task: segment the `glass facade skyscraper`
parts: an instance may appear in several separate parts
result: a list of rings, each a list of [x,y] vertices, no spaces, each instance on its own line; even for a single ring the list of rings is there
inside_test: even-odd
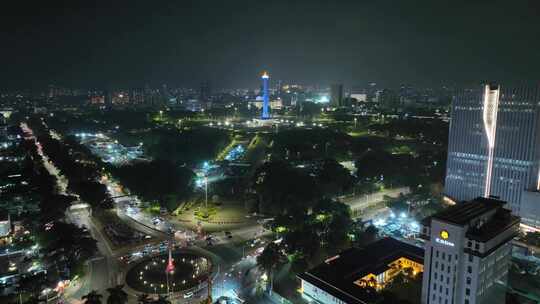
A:
[[[452,107],[448,151],[447,169],[445,185],[445,195],[456,201],[468,201],[480,196],[486,197],[495,196],[507,202],[513,213],[522,217],[524,223],[534,226],[540,226],[540,200],[523,199],[524,192],[537,192],[540,187],[539,161],[540,157],[540,87],[508,88],[491,84],[477,90],[462,90],[455,95]]]

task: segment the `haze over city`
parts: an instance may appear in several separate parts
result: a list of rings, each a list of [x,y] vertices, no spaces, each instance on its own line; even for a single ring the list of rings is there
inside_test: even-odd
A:
[[[419,86],[450,85],[475,85],[482,81],[537,81],[536,70],[540,69],[539,40],[534,38],[540,36],[539,5],[536,1],[322,1],[211,1],[123,1],[71,2],[59,1],[37,2],[31,5],[10,3],[3,9],[1,21],[3,47],[0,54],[0,63],[3,68],[1,87],[16,88],[35,87],[53,82],[75,87],[127,86],[160,85],[194,85],[203,80],[209,80],[220,88],[249,87],[257,85],[252,75],[263,69],[269,69],[280,79],[299,83],[324,85],[333,82],[342,82],[348,85],[375,82],[388,86],[395,86],[405,82]]]

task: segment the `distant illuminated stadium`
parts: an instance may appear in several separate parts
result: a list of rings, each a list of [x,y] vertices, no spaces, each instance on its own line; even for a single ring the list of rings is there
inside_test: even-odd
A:
[[[136,146],[130,147],[124,146],[116,141],[101,133],[76,133],[75,136],[79,138],[80,142],[91,150],[91,152],[101,158],[104,162],[113,164],[114,165],[124,165],[135,159],[143,159],[144,157],[142,143]]]

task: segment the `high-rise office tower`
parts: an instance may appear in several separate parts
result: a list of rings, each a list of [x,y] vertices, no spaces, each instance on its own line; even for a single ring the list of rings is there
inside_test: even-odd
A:
[[[104,92],[104,103],[105,107],[110,108],[111,108],[113,104],[112,99],[112,93],[109,89],[105,89]]]
[[[144,89],[140,88],[135,88],[131,90],[130,95],[130,102],[135,105],[139,106],[144,104],[145,102],[145,94]]]
[[[343,85],[341,84],[332,84],[330,88],[330,97],[332,106],[336,107],[340,107],[344,106],[343,101]]]
[[[367,88],[366,91],[368,101],[373,102],[378,102],[377,93],[378,89],[377,88],[377,84],[373,82],[369,83]]]
[[[205,81],[201,83],[200,87],[199,96],[200,102],[205,102],[209,101],[211,93],[211,89],[210,84],[208,81]]]
[[[540,149],[540,87],[524,88],[506,88],[492,84],[486,86],[481,90],[465,90],[458,93],[453,100],[450,127],[445,193],[448,197],[456,201],[470,200],[480,196],[486,197],[495,196],[509,203],[506,207],[522,217],[522,222],[529,225],[540,226],[540,199],[531,199],[527,192],[537,193],[540,188],[540,173],[539,169]]]
[[[282,80],[278,80],[276,86],[276,94],[280,99],[282,96],[283,81]]]
[[[479,303],[500,304],[505,303],[506,284],[511,255],[511,240],[519,233],[519,218],[511,215],[511,211],[502,206],[506,203],[499,200],[480,197],[474,200],[457,204],[427,218],[422,221],[421,237],[426,240],[424,258],[424,271],[421,304],[475,304]]]
[[[262,92],[263,94],[263,100],[262,113],[261,118],[264,119],[268,119],[270,118],[269,99],[269,74],[265,71],[261,77],[263,86]]]
[[[380,93],[379,98],[379,102],[382,108],[383,108],[387,110],[397,111],[399,109],[400,105],[400,100],[398,94],[394,91],[390,89],[383,89]]]

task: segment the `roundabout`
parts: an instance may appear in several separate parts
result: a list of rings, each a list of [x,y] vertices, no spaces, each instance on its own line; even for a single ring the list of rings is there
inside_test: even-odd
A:
[[[152,294],[163,294],[180,292],[198,288],[202,284],[206,284],[208,276],[212,274],[212,263],[210,259],[192,252],[180,251],[171,254],[175,269],[167,274],[166,270],[168,263],[168,254],[164,254],[148,258],[140,262],[131,268],[127,273],[125,281],[128,286],[138,292]]]

